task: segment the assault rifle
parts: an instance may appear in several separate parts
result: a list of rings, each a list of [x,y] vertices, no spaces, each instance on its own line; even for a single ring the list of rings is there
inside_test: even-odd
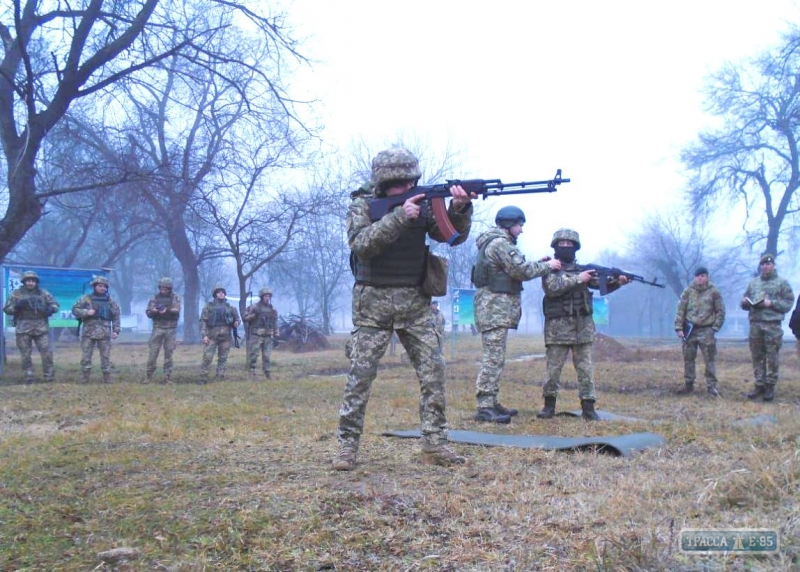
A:
[[[586,265],[578,265],[578,270],[583,271],[590,270],[594,271],[599,280],[599,290],[601,295],[608,295],[608,279],[612,278],[616,279],[624,275],[629,281],[634,281],[660,288],[665,288],[665,284],[659,284],[655,278],[651,281],[647,281],[643,277],[620,269],[615,267],[606,267],[594,264],[588,264]]]
[[[240,347],[240,337],[238,329],[238,327],[233,327],[232,330],[233,339],[234,347],[237,349],[241,348]]]
[[[557,169],[555,178],[548,180],[504,184],[500,179],[489,179],[449,180],[445,183],[423,186],[417,186],[402,194],[372,199],[369,204],[370,219],[374,222],[379,220],[395,207],[402,204],[408,199],[421,194],[425,195],[424,200],[430,200],[435,219],[439,228],[448,244],[452,245],[460,237],[460,233],[454,228],[447,215],[447,209],[443,199],[451,197],[449,188],[454,185],[460,185],[469,194],[474,193],[484,199],[490,196],[503,196],[517,194],[546,193],[557,192],[557,186],[563,183],[569,183],[571,179],[564,179],[561,175],[561,169]]]

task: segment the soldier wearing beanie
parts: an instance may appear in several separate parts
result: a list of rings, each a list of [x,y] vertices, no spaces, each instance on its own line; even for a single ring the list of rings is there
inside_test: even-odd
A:
[[[717,351],[715,335],[721,328],[725,319],[725,305],[721,294],[714,284],[710,282],[708,268],[701,266],[695,270],[693,282],[682,293],[679,300],[674,325],[677,336],[683,341],[684,377],[684,386],[681,393],[691,393],[694,389],[696,374],[695,363],[699,347],[705,363],[705,377],[708,393],[717,398],[719,394],[715,360]]]

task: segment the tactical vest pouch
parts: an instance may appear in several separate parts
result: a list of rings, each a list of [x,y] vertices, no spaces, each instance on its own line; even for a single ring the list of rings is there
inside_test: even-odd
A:
[[[447,293],[447,282],[449,267],[449,261],[434,254],[428,250],[426,253],[426,262],[424,280],[422,286],[422,291],[424,295],[431,297],[445,296]]]

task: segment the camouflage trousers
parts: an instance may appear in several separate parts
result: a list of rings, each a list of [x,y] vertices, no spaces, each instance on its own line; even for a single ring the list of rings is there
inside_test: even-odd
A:
[[[684,380],[686,385],[693,385],[696,379],[696,368],[695,364],[699,347],[704,359],[705,365],[705,378],[708,388],[716,387],[718,382],[716,374],[716,367],[715,360],[717,353],[715,334],[711,327],[696,327],[691,333],[688,340],[684,341],[682,348],[684,367]]]
[[[546,345],[546,359],[547,377],[543,387],[543,393],[545,397],[553,396],[557,397],[561,387],[560,379],[562,369],[571,350],[573,363],[576,370],[579,387],[579,399],[595,400],[595,389],[593,379],[593,371],[592,342],[583,344],[563,345]]]
[[[415,323],[397,331],[401,343],[406,350],[415,369],[420,385],[419,412],[423,445],[439,446],[447,440],[446,430],[445,365],[442,355],[440,341],[432,325],[429,321]],[[351,363],[343,398],[339,413],[338,436],[339,444],[357,450],[364,424],[364,420],[372,384],[377,375],[378,364],[386,350],[393,332],[389,329],[361,326],[354,331],[351,338],[350,351]]]
[[[216,377],[224,377],[229,352],[232,344],[230,331],[224,334],[214,334],[209,336],[209,344],[204,348],[201,370],[201,379],[207,380],[209,373],[210,366],[216,352],[217,358]]]
[[[49,339],[49,333],[45,333],[37,335],[17,332],[16,337],[16,343],[21,355],[21,363],[22,369],[27,379],[32,379],[34,376],[34,370],[32,360],[32,349],[34,342],[41,356],[43,375],[46,381],[53,381],[54,377],[54,365],[52,352]]]
[[[95,345],[98,348],[101,361],[101,371],[104,373],[111,373],[111,361],[110,357],[111,351],[111,342],[110,338],[97,339],[84,336],[81,340],[82,357],[80,363],[82,370],[88,372],[92,370],[92,359]]]
[[[270,373],[270,359],[272,348],[272,338],[269,336],[261,336],[251,333],[248,342],[248,362],[250,371],[255,371],[258,359],[260,353],[262,361],[262,369],[265,374]]]
[[[783,338],[783,330],[780,322],[750,322],[749,337],[749,343],[754,373],[756,387],[774,386],[778,382],[779,364],[779,351],[781,347]]]
[[[501,327],[482,332],[482,342],[483,352],[482,365],[476,381],[477,408],[494,408],[499,392],[499,380],[504,368],[508,329]]]
[[[148,343],[149,352],[146,367],[146,373],[148,378],[152,378],[157,366],[157,361],[162,345],[164,350],[164,355],[163,372],[166,377],[170,377],[173,366],[173,355],[176,348],[176,328],[166,328],[154,327]]]

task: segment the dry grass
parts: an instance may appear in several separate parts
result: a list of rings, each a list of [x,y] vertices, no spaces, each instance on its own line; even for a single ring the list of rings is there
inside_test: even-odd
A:
[[[645,421],[586,423],[578,419],[537,420],[545,362],[541,358],[508,362],[502,386],[502,402],[522,409],[512,425],[489,427],[472,422],[479,339],[461,337],[455,357],[448,344],[448,415],[452,428],[574,436],[650,431],[664,435],[667,445],[626,459],[597,454],[455,446],[470,458],[470,465],[450,470],[421,465],[416,442],[377,436],[382,430],[418,427],[418,390],[412,368],[387,355],[374,387],[357,471],[342,474],[330,470],[338,408],[344,384],[343,338],[334,340],[334,350],[302,355],[277,352],[272,382],[245,381],[243,350],[232,350],[228,381],[195,386],[199,347],[179,347],[177,385],[139,385],[147,346],[121,343],[114,348],[117,384],[79,386],[77,364],[76,348],[57,348],[59,384],[20,385],[18,356],[11,356],[0,393],[0,569],[9,570],[363,570],[788,570],[800,567],[800,414],[800,374],[793,348],[785,348],[776,403],[749,403],[743,396],[751,374],[745,345],[723,345],[718,366],[724,400],[712,400],[703,391],[686,398],[672,393],[681,383],[680,347],[672,343],[635,343],[598,347],[596,369],[600,408]],[[775,557],[700,557],[681,554],[677,537],[682,527],[779,528],[783,551]],[[512,336],[509,358],[544,353],[541,338]],[[116,547],[136,548],[140,557],[130,563],[103,564],[97,554]],[[559,409],[579,409],[573,369],[567,366]],[[734,423],[761,414],[775,414],[779,423],[755,427]]]

